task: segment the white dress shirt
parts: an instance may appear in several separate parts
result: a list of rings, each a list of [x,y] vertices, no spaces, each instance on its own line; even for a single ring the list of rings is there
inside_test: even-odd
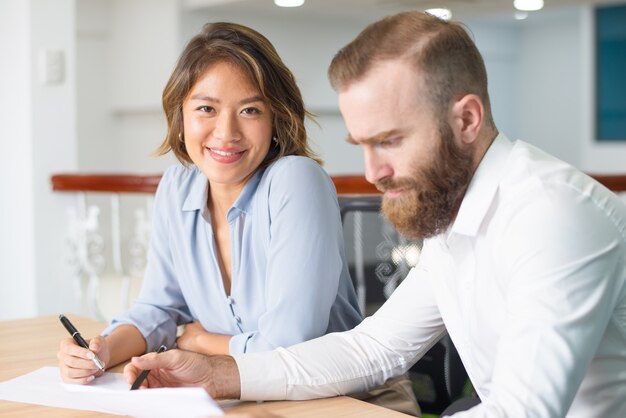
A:
[[[305,399],[357,392],[376,385],[407,370],[448,330],[473,384],[483,403],[454,417],[511,417],[626,418],[626,206],[617,196],[581,172],[522,141],[511,142],[500,134],[486,153],[473,178],[454,223],[446,233],[425,241],[420,262],[378,312],[351,331],[333,334],[273,352],[235,356],[241,376],[241,399]]]

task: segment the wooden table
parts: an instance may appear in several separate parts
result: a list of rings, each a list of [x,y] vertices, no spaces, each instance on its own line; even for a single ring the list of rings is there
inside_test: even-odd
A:
[[[6,321],[0,321],[0,381],[8,380],[45,366],[57,366],[56,356],[60,340],[69,336],[60,323],[57,316],[48,316],[29,319]],[[306,401],[287,401],[258,403],[244,402],[223,408],[229,413],[267,410],[284,417],[335,417],[384,418],[407,417],[407,415],[347,397],[330,398]],[[75,417],[112,417],[116,415],[95,412],[46,407],[37,405],[0,401],[0,417],[31,417],[38,416],[70,418]],[[70,319],[85,338],[98,334],[105,327],[104,323],[69,314]],[[111,370],[121,372],[121,365]]]

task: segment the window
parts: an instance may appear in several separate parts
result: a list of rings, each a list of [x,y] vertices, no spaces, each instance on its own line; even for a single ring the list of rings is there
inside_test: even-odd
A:
[[[598,7],[595,12],[596,69],[596,139],[604,141],[626,140],[626,5]]]

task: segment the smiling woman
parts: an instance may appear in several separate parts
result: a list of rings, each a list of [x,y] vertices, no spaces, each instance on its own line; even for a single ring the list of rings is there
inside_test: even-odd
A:
[[[87,383],[99,375],[88,358],[95,354],[109,367],[162,345],[209,354],[232,354],[266,350],[290,345],[331,332],[351,329],[362,321],[344,253],[341,221],[334,185],[309,148],[303,121],[307,113],[292,73],[287,69],[268,40],[250,28],[230,23],[207,24],[186,46],[164,90],[163,106],[168,122],[168,132],[157,154],[174,153],[181,163],[168,169],[161,179],[154,202],[154,221],[147,266],[140,295],[129,311],[115,318],[102,335],[91,338],[89,350],[77,346],[70,338],[62,342],[59,354],[62,376],[66,382]],[[177,325],[187,324],[184,333],[176,339]]]
[[[236,66],[227,62],[220,62],[209,67],[196,83],[183,103],[184,143],[191,160],[211,182],[212,193],[218,192],[239,195],[243,187],[265,158],[269,151],[272,134],[272,113],[270,107],[264,100],[247,75]]]

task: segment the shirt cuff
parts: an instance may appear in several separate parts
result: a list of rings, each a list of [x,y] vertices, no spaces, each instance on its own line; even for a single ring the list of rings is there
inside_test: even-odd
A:
[[[241,390],[241,400],[249,401],[264,400],[284,400],[286,396],[287,379],[283,369],[283,365],[278,350],[265,352],[240,354],[233,356],[237,364],[239,370]]]
[[[247,333],[237,334],[232,336],[229,343],[229,354],[232,355],[242,354],[248,352],[247,347],[249,339],[254,335],[251,331]]]

